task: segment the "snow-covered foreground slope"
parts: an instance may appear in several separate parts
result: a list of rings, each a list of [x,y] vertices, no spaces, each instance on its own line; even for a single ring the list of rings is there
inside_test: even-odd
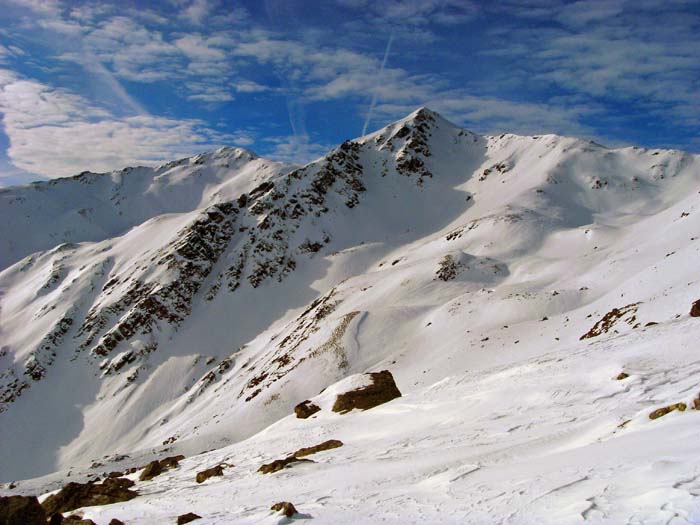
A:
[[[700,392],[700,359],[695,356],[700,322],[687,314],[699,294],[696,264],[700,243],[700,158],[680,152],[631,148],[611,150],[590,142],[560,137],[478,136],[457,128],[429,110],[421,110],[381,131],[342,145],[322,159],[294,171],[267,162],[268,168],[218,181],[227,192],[200,192],[185,206],[155,210],[117,238],[106,232],[30,255],[0,273],[0,444],[0,478],[8,481],[71,468],[72,478],[141,464],[153,456],[185,454],[181,467],[135,487],[143,494],[130,502],[84,511],[100,525],[115,516],[129,523],[173,522],[175,516],[192,510],[204,518],[196,523],[278,523],[268,507],[279,500],[291,500],[305,517],[319,523],[579,523],[697,523],[700,518],[700,461],[694,451],[700,412],[692,408]],[[403,396],[371,410],[340,415],[323,410],[306,421],[294,418],[293,406],[355,373],[390,369]],[[328,439],[340,439],[345,446],[310,457],[314,460],[267,476],[256,472],[260,465]],[[65,471],[19,485],[13,493],[41,493],[65,479]],[[194,473],[223,461],[234,466],[200,486]],[[681,402],[688,408],[651,421],[652,410]],[[1,241],[11,246],[19,235],[8,228]],[[130,458],[110,464],[119,453]]]

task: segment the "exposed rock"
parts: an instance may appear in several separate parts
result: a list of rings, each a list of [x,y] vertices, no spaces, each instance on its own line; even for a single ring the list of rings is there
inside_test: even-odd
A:
[[[154,460],[145,467],[139,478],[140,481],[147,481],[152,479],[169,469],[177,468],[179,465],[179,461],[186,457],[182,455],[168,457],[161,460]]]
[[[313,454],[323,451],[341,447],[343,444],[341,441],[332,439],[311,447],[305,447],[298,450],[292,455],[296,458],[299,458]]]
[[[629,374],[625,373],[626,372],[621,372],[616,378],[616,380],[623,380],[629,377]]]
[[[690,312],[690,316],[693,317],[700,317],[700,300],[696,300],[692,305]]]
[[[78,508],[116,503],[130,500],[138,496],[138,493],[123,487],[120,483],[102,484],[84,484],[72,482],[64,486],[59,492],[48,497],[41,505],[46,513],[50,515],[58,512],[62,513],[71,511]]]
[[[163,468],[158,460],[154,460],[147,465],[142,472],[139,477],[139,481],[147,481],[152,479],[159,475],[163,472]]]
[[[109,522],[109,524],[107,525],[126,525],[121,520],[114,518]]]
[[[580,340],[596,337],[609,331],[617,322],[619,320],[629,313],[629,315],[625,320],[628,324],[633,325],[636,320],[636,315],[639,303],[633,303],[620,308],[614,308],[603,316],[588,332],[580,337]]]
[[[97,525],[93,520],[84,518],[78,515],[72,515],[65,518],[61,523],[63,525]]]
[[[222,465],[218,465],[207,469],[196,474],[196,483],[202,483],[211,477],[218,476],[224,476],[224,470]]]
[[[110,478],[119,478],[123,476],[124,474],[123,472],[117,471],[112,471],[114,472],[110,472],[107,477]]]
[[[447,253],[441,260],[438,266],[436,273],[437,278],[443,281],[448,281],[452,280],[457,277],[459,272],[460,266],[453,256]]]
[[[102,485],[105,486],[126,489],[133,487],[136,483],[132,480],[124,477],[117,478],[108,478],[103,481]]]
[[[189,513],[178,516],[177,521],[177,525],[183,525],[185,524],[201,518],[202,517],[194,513],[191,512]]]
[[[277,512],[281,512],[285,516],[290,518],[297,514],[297,510],[291,502],[278,502],[271,506],[271,510]]]
[[[332,412],[346,413],[356,408],[364,410],[370,409],[396,398],[401,397],[401,393],[398,389],[395,383],[392,374],[387,370],[382,371],[369,374],[373,382],[369,385],[352,390],[338,395],[332,408]]]
[[[7,497],[0,497],[0,525],[46,525],[46,515],[44,510],[35,496],[11,496]]]
[[[309,400],[305,400],[294,407],[294,411],[297,418],[305,419],[318,412],[322,409],[316,405]]]
[[[664,407],[655,410],[649,414],[649,418],[653,420],[657,419],[664,416],[669,413],[676,410],[681,411],[686,411],[687,405],[681,402]]]
[[[263,464],[258,470],[259,473],[266,474],[276,472],[283,469],[287,468],[295,463],[304,462],[309,462],[313,463],[313,461],[306,459],[299,459],[292,455],[282,459],[276,460],[268,464]]]

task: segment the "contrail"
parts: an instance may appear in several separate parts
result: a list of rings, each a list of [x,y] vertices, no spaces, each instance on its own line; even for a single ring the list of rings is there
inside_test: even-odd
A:
[[[376,103],[377,94],[377,90],[375,87],[372,97],[370,106],[361,134],[363,137],[366,133],[367,128],[371,120],[374,107]],[[382,74],[384,70],[387,61],[394,36],[393,31],[390,35],[384,54],[380,70],[378,77],[381,81]]]

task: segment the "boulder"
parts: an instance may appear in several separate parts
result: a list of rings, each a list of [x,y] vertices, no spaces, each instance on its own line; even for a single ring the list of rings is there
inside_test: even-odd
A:
[[[224,470],[222,465],[218,465],[207,469],[196,474],[196,483],[202,483],[211,477],[218,476],[224,476]]]
[[[690,312],[690,316],[693,317],[700,317],[700,300],[697,300],[692,304]]]
[[[655,410],[649,414],[649,418],[653,420],[657,419],[664,416],[669,413],[676,410],[681,411],[686,411],[687,405],[681,402],[664,407]]]
[[[202,517],[194,513],[190,512],[191,513],[184,514],[177,517],[177,525],[183,525],[185,524],[201,518]]]
[[[294,453],[292,457],[299,458],[313,454],[323,451],[341,447],[344,444],[338,440],[329,440],[314,446],[301,448]]]
[[[392,374],[387,370],[382,371],[368,374],[372,382],[367,385],[338,395],[332,408],[333,412],[344,414],[354,409],[367,410],[402,396],[394,381]]]
[[[625,373],[626,372],[622,372],[615,378],[618,380],[623,380],[629,377],[629,374]]]
[[[294,411],[297,418],[305,419],[318,412],[322,409],[316,405],[309,400],[305,400],[294,407]]]
[[[121,520],[114,518],[112,519],[111,519],[108,525],[126,525]]]
[[[62,513],[71,511],[78,508],[116,503],[130,500],[138,496],[137,492],[125,488],[121,483],[103,484],[84,484],[73,482],[66,485],[57,493],[50,496],[41,504],[46,514],[51,515],[55,513]]]
[[[152,479],[169,469],[177,468],[179,465],[179,461],[186,457],[182,455],[177,455],[158,460],[154,460],[144,467],[143,471],[139,477],[139,481],[147,481]]]
[[[156,477],[162,473],[164,469],[158,460],[154,460],[145,466],[139,477],[139,481],[148,481]]]
[[[292,455],[287,457],[283,459],[276,460],[268,464],[263,464],[258,470],[259,473],[266,474],[276,472],[283,469],[287,468],[292,465],[296,463],[305,462],[309,462],[313,463],[313,461],[305,459],[301,459],[297,458]]]
[[[281,512],[285,516],[289,518],[293,517],[298,512],[294,506],[291,502],[278,502],[271,506],[271,510],[277,512]]]
[[[10,496],[8,497],[0,497],[0,525],[45,525],[47,520],[45,512],[35,496]]]

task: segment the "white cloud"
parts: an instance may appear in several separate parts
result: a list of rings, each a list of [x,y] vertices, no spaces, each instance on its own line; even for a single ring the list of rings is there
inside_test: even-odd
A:
[[[205,19],[210,13],[212,9],[212,6],[208,0],[193,0],[188,6],[184,8],[181,14],[181,17],[186,19],[196,25],[202,25]]]
[[[52,178],[74,174],[83,170],[106,171],[130,165],[153,165],[164,161],[213,148],[236,137],[218,134],[205,127],[201,121],[186,119],[181,120],[147,115],[120,118],[80,97],[62,90],[52,88],[37,81],[20,78],[10,71],[0,69],[0,109],[4,130],[10,141],[8,156],[17,168]]]
[[[517,62],[526,72],[530,89],[554,86],[570,93],[584,94],[594,101],[606,101],[610,104],[626,104],[677,124],[692,126],[700,124],[700,95],[697,84],[700,73],[697,38],[700,27],[700,18],[688,13],[688,2],[681,1],[641,0],[633,3],[620,0],[580,0],[576,2],[551,3],[545,11],[532,12],[523,7],[508,10],[509,15],[540,19],[547,27],[528,27],[511,23],[502,26],[496,39],[505,43],[494,52]],[[520,46],[510,46],[512,40],[519,42]]]
[[[242,93],[255,93],[269,91],[270,89],[269,87],[262,85],[250,80],[241,80],[234,83],[234,87],[237,92]]]
[[[222,61],[226,59],[226,53],[221,49],[212,44],[210,40],[204,38],[200,35],[196,34],[189,34],[174,41],[174,45],[190,59],[200,61]]]

